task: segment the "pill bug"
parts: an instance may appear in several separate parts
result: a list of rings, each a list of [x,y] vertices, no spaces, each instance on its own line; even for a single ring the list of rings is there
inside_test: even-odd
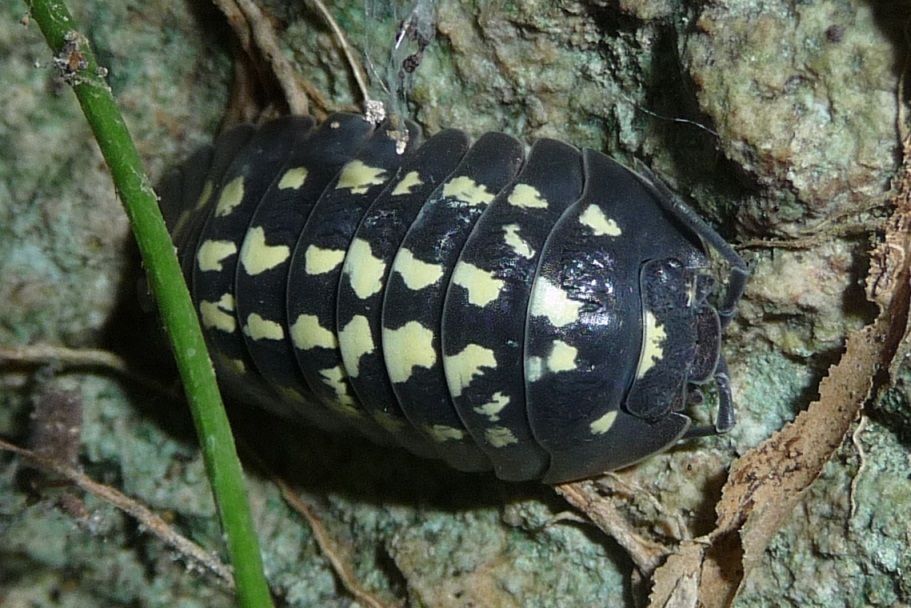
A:
[[[544,138],[528,149],[510,135],[489,132],[472,143],[462,130],[445,130],[423,141],[420,129],[409,121],[389,120],[375,127],[355,114],[334,114],[318,125],[307,117],[285,117],[262,125],[234,127],[169,173],[161,185],[162,207],[223,385],[228,392],[277,413],[335,431],[356,431],[378,443],[398,445],[466,471],[493,470],[500,479],[559,482],[587,477],[634,463],[685,438],[725,432],[735,423],[721,336],[745,287],[747,267],[730,245],[654,177],[629,170],[604,154]],[[713,382],[718,390],[718,410],[712,425],[693,425],[685,410],[701,401],[700,385]],[[730,265],[727,285],[716,308],[709,300],[716,290],[708,270],[710,249]]]

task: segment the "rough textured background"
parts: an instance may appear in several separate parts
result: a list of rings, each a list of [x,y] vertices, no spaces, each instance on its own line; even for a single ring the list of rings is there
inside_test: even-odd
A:
[[[815,384],[838,355],[845,333],[872,318],[861,290],[866,252],[898,160],[896,87],[905,49],[891,25],[904,17],[845,0],[790,2],[721,1],[680,7],[668,0],[459,2],[440,1],[437,37],[417,75],[407,110],[431,132],[443,126],[505,130],[524,137],[555,136],[627,159],[638,156],[664,176],[734,243],[800,239],[801,249],[759,246],[743,250],[755,270],[740,316],[728,331],[727,347],[741,423],[728,437],[697,442],[651,459],[623,478],[638,489],[628,513],[648,534],[707,533],[726,464],[776,430],[815,397]],[[550,521],[567,507],[544,486],[502,484],[488,477],[461,475],[399,453],[285,428],[242,409],[237,418],[247,442],[270,448],[272,459],[287,462],[335,536],[343,542],[363,584],[388,600],[406,597],[415,606],[632,606],[631,564],[621,549],[589,525]],[[79,347],[122,342],[129,329],[114,310],[132,307],[127,224],[72,93],[56,81],[38,29],[20,24],[25,4],[12,2],[0,10],[0,344],[52,343]],[[854,443],[847,441],[772,544],[738,605],[887,606],[911,604],[910,517],[911,368],[906,368],[893,389],[874,407]],[[112,508],[86,497],[86,517],[78,520],[56,508],[61,489],[37,500],[20,489],[15,459],[0,454],[0,606],[229,606],[229,598]],[[98,49],[147,165],[155,177],[215,133],[228,99],[231,71],[228,28],[205,2],[83,1],[73,7]],[[164,514],[188,535],[209,548],[220,544],[203,472],[182,407],[109,375],[2,372],[0,376],[0,436],[24,443],[30,408],[41,391],[73,391],[84,403],[81,463],[92,477],[117,486]],[[253,476],[254,503],[270,578],[291,606],[350,606],[304,523],[290,513],[270,483]],[[352,103],[352,83],[327,28],[299,1],[265,3],[298,70],[340,105]],[[385,65],[396,20],[384,1],[340,1],[328,4],[355,46],[369,49],[375,66]],[[155,338],[130,335],[149,351]]]

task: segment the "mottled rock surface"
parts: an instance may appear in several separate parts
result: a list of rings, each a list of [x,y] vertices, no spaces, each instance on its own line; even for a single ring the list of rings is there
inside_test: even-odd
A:
[[[729,329],[726,347],[739,408],[739,426],[727,437],[701,440],[651,459],[622,476],[634,491],[626,513],[645,534],[665,539],[708,532],[727,464],[787,422],[815,397],[815,385],[838,356],[845,334],[872,319],[873,309],[862,300],[865,256],[898,162],[896,89],[905,47],[890,26],[897,16],[878,14],[868,4],[837,0],[795,3],[730,0],[701,5],[662,2],[439,1],[436,40],[428,47],[404,109],[430,132],[452,125],[473,132],[504,130],[527,139],[551,135],[626,159],[643,158],[735,243],[743,243],[754,273],[739,317]],[[241,407],[235,416],[244,439],[285,464],[346,551],[362,583],[387,601],[405,597],[413,606],[633,606],[632,563],[620,548],[591,526],[554,519],[568,507],[545,486],[505,484],[486,476],[462,475],[400,453],[293,429]],[[72,93],[56,80],[37,26],[19,24],[26,6],[15,2],[0,7],[0,334],[0,345],[47,343],[79,347],[131,343],[150,353],[158,341],[114,312],[136,310],[128,225]],[[909,604],[911,489],[907,481],[911,402],[907,366],[893,389],[873,407],[854,442],[847,440],[774,541],[737,605],[888,606]],[[230,606],[230,598],[116,510],[88,496],[82,519],[59,507],[59,488],[36,499],[21,487],[16,459],[0,453],[0,604],[7,606]],[[180,3],[88,0],[73,7],[97,48],[147,166],[154,178],[215,134],[228,101],[231,78],[230,30],[215,9]],[[72,391],[83,400],[82,466],[94,479],[115,485],[160,512],[191,538],[211,549],[221,546],[219,530],[184,406],[105,373],[30,374],[0,369],[0,437],[24,443],[36,388]],[[306,525],[290,512],[268,480],[253,472],[251,489],[269,577],[289,606],[351,606]],[[288,59],[339,108],[354,103],[353,83],[328,28],[300,2],[261,2],[273,17]],[[381,1],[327,2],[355,48],[367,50],[376,74],[384,75],[398,15]],[[800,249],[756,244],[763,239],[796,239]]]

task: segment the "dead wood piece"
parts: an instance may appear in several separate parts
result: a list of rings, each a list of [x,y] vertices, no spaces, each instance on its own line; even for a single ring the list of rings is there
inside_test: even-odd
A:
[[[587,516],[595,525],[618,543],[630,556],[639,571],[645,576],[650,576],[663,561],[670,551],[668,547],[651,540],[642,537],[611,502],[601,495],[592,481],[585,481],[556,485],[555,489],[564,499]]]

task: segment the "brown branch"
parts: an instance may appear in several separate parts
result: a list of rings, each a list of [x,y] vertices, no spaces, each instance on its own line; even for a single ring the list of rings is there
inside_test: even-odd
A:
[[[54,363],[69,367],[101,367],[126,376],[131,374],[126,362],[119,356],[109,351],[94,349],[76,349],[54,345],[40,344],[22,346],[0,347],[0,363],[10,362],[22,364],[35,365]]]
[[[391,608],[379,599],[361,585],[351,567],[343,557],[339,547],[327,530],[319,517],[308,504],[301,499],[288,485],[285,481],[276,476],[272,475],[272,479],[279,489],[283,497],[292,509],[298,513],[306,520],[312,531],[317,544],[347,591],[361,604],[370,608]]]
[[[218,9],[225,15],[241,46],[249,61],[254,64],[254,71],[261,75],[270,71],[278,85],[292,114],[305,115],[311,113],[322,119],[330,108],[325,94],[297,73],[293,65],[282,53],[279,37],[275,33],[268,16],[251,0],[213,0]],[[261,66],[261,58],[266,58],[269,69]],[[315,108],[309,106],[312,100]]]
[[[253,0],[234,0],[245,16],[257,48],[270,65],[273,73],[283,92],[291,114],[300,115],[307,115],[310,111],[310,104],[308,96],[299,84],[299,78],[294,68],[284,55],[278,40],[268,18],[263,13]]]
[[[74,467],[0,439],[0,450],[17,454],[23,458],[31,465],[53,473],[68,480],[81,489],[112,505],[136,519],[146,530],[176,551],[187,560],[198,565],[215,576],[223,586],[230,591],[234,591],[234,579],[230,568],[221,562],[216,556],[180,534],[159,516],[137,501],[115,489],[95,481]]]
[[[239,444],[247,459],[253,462],[278,488],[284,499],[291,508],[306,520],[313,533],[317,545],[330,564],[345,589],[361,604],[370,608],[392,608],[362,586],[354,573],[353,569],[343,556],[342,551],[311,506],[304,501],[290,486],[287,482],[271,469],[259,455],[248,445],[244,442],[239,440]]]
[[[99,368],[124,377],[149,390],[169,397],[180,402],[184,399],[183,395],[168,387],[131,369],[123,358],[112,352],[98,349],[80,349],[54,345],[35,344],[23,346],[5,347],[0,346],[0,366],[11,364],[36,366],[43,365],[57,365],[66,368]]]
[[[251,30],[243,12],[234,0],[212,0],[215,5],[225,16],[244,50],[248,55],[252,53],[253,49],[252,45]]]
[[[385,107],[381,102],[370,97],[364,69],[354,55],[344,33],[322,0],[310,0],[332,30],[335,37],[339,44],[353,75],[362,98],[364,106],[365,119],[377,125],[385,118]]]

